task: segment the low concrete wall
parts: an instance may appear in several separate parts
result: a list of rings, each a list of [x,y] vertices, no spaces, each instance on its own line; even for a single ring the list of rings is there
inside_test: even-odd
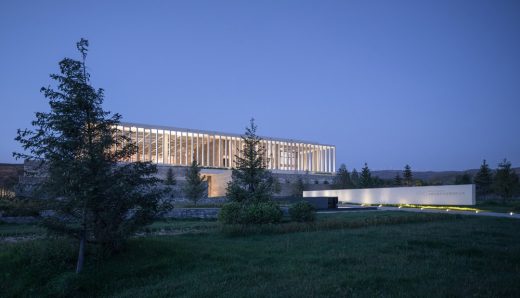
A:
[[[30,216],[16,217],[4,217],[0,216],[0,223],[4,223],[21,224],[26,224],[37,223],[39,220],[39,218]]]
[[[190,218],[211,219],[216,219],[221,208],[175,208],[163,216],[166,218]]]
[[[304,191],[303,197],[338,197],[339,202],[349,203],[372,204],[407,204],[430,205],[475,205],[475,185],[470,184],[466,185],[425,186],[413,187],[376,188],[366,189],[347,189],[311,191]]]

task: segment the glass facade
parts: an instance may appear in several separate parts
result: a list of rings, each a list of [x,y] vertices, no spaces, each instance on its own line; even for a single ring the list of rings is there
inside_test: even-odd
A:
[[[202,167],[215,168],[232,168],[236,161],[236,155],[240,154],[239,150],[244,145],[240,135],[186,129],[162,127],[154,127],[146,125],[123,123],[118,126],[118,133],[128,136],[131,142],[137,146],[137,151],[128,161],[150,161],[154,163],[182,166],[189,166],[193,160],[197,160]],[[262,137],[261,144],[264,148],[266,165],[269,170],[333,173],[336,167],[335,161],[336,157],[335,146],[292,140],[288,140]]]

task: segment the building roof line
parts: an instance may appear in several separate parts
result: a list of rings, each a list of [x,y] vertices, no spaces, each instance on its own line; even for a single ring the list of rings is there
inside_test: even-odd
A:
[[[237,137],[242,137],[244,134],[228,133],[218,131],[204,130],[184,128],[178,127],[158,125],[153,125],[131,122],[120,122],[120,126],[131,126],[141,128],[155,129],[168,130],[197,133],[210,134],[214,134],[226,136]],[[307,144],[324,146],[331,147],[335,147],[335,145],[326,144],[318,143],[319,142],[292,139],[278,138],[272,137],[258,136],[264,140],[274,141],[278,141],[292,143],[302,143]]]

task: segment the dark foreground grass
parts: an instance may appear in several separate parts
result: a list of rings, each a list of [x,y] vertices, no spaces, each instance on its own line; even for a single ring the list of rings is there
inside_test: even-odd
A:
[[[173,296],[196,297],[278,297],[355,296],[362,297],[385,296],[483,296],[518,297],[520,290],[520,221],[512,219],[451,216],[438,220],[416,221],[412,223],[392,223],[307,232],[229,237],[216,230],[203,234],[137,238],[131,241],[126,251],[103,263],[90,259],[83,274],[77,276],[73,272],[76,250],[74,245],[64,240],[41,240],[0,246],[0,296],[54,296],[168,297]],[[351,214],[320,215],[320,221],[357,220],[365,222],[366,217],[380,216],[376,211]],[[399,217],[406,214],[396,212],[389,216]],[[162,225],[176,225],[170,222]]]
[[[41,235],[45,234],[46,230],[42,227],[41,227],[36,224],[16,224],[4,223],[0,222],[0,239],[6,237],[17,237],[22,236]]]

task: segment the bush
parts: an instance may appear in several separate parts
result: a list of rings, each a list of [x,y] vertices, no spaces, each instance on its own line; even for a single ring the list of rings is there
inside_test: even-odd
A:
[[[275,223],[280,222],[283,214],[279,207],[273,202],[263,202],[251,204],[243,204],[235,202],[231,202],[223,205],[219,214],[219,221],[220,221],[226,224],[258,224]]]
[[[220,211],[218,216],[218,220],[224,223],[229,224],[234,224],[239,222],[240,221],[238,217],[241,215],[241,209],[242,207],[240,203],[236,202],[231,202],[223,205]]]
[[[293,221],[302,222],[311,222],[315,220],[316,214],[316,213],[313,206],[309,203],[305,201],[300,201],[300,202],[293,204],[289,209],[289,214],[291,218]]]
[[[3,216],[39,216],[39,213],[42,209],[45,201],[38,199],[34,199],[15,197],[0,197],[0,212],[3,213]]]

